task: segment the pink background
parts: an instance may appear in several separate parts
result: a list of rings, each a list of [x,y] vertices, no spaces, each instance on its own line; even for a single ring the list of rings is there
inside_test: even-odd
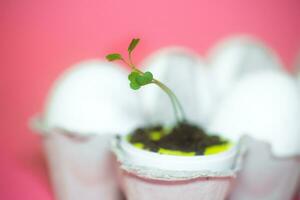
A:
[[[32,200],[37,199],[42,200],[53,199],[51,190],[48,181],[47,174],[39,137],[31,132],[27,126],[29,117],[42,110],[45,97],[52,83],[61,72],[73,63],[83,59],[95,57],[102,57],[109,52],[125,48],[132,37],[139,37],[143,40],[136,56],[138,60],[162,46],[176,44],[188,46],[203,55],[216,41],[232,34],[241,33],[247,33],[262,39],[282,57],[287,69],[291,70],[293,61],[300,49],[300,0],[294,0],[187,0],[170,1],[156,0],[147,1],[137,0],[120,1],[110,0],[84,0],[80,1],[70,0],[50,0],[46,1],[36,0],[19,1],[15,0],[1,0],[0,5],[0,116],[0,199],[7,200],[15,199]]]

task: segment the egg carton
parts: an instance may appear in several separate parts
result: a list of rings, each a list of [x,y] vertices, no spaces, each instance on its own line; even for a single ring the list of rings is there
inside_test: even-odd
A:
[[[275,52],[258,40],[243,36],[226,39],[211,50],[207,58],[202,58],[190,50],[180,47],[163,48],[141,63],[146,71],[151,71],[155,77],[165,83],[177,94],[179,99],[185,106],[187,119],[193,123],[199,124],[210,131],[235,142],[246,133],[257,142],[249,142],[249,153],[245,158],[245,166],[238,180],[241,184],[235,189],[232,198],[243,200],[251,199],[250,193],[255,189],[258,181],[265,184],[262,186],[261,196],[269,200],[277,198],[267,194],[271,191],[279,197],[288,197],[292,196],[298,177],[299,162],[297,157],[300,153],[299,135],[300,129],[299,120],[299,88],[289,74],[283,71],[282,63]],[[64,173],[72,175],[66,169],[69,161],[63,164],[58,163],[73,157],[84,162],[88,159],[90,154],[95,159],[91,164],[92,168],[96,167],[97,160],[101,163],[106,163],[105,159],[101,160],[97,155],[99,146],[105,147],[107,152],[108,139],[95,139],[110,137],[113,133],[126,134],[135,127],[147,124],[162,123],[168,125],[174,121],[172,109],[168,98],[164,96],[158,88],[148,87],[138,92],[129,91],[127,83],[127,72],[119,66],[97,60],[93,60],[80,63],[63,75],[56,84],[48,100],[44,115],[48,126],[63,127],[72,133],[76,133],[89,138],[91,132],[99,134],[84,145],[71,138],[51,129],[50,133],[44,134],[45,140],[46,152],[54,152],[58,149],[64,157],[60,161],[54,157],[57,153],[48,153],[50,168],[53,174]],[[141,179],[133,174],[124,174],[125,182],[133,187],[140,180],[146,181],[145,187],[152,187],[147,177]],[[279,189],[272,177],[276,177],[291,188],[287,190]],[[204,181],[199,178],[199,185],[205,186]],[[52,159],[56,166],[51,168]],[[79,179],[74,188],[80,185]],[[60,184],[57,191],[64,187]],[[161,184],[165,184],[164,180],[159,180]],[[271,145],[265,148],[262,144]],[[262,167],[267,165],[267,170]],[[260,152],[253,151],[260,149]],[[247,188],[252,188],[250,192]]]
[[[80,134],[60,129],[56,129],[46,130],[41,123],[37,122],[40,120],[34,119],[34,129],[39,131],[40,134],[41,132],[44,149],[46,156],[51,180],[55,196],[57,200],[80,200],[84,199],[93,200],[121,200],[121,195],[116,177],[116,169],[115,160],[110,150],[110,142],[112,135],[95,135],[91,134],[87,135]]]
[[[300,178],[300,156],[280,157],[274,155],[271,150],[270,144],[246,136],[245,141],[248,150],[240,173],[237,177],[236,185],[231,194],[230,200],[284,200],[282,199],[291,200],[298,190]]]
[[[119,162],[119,178],[121,187],[125,195],[128,200],[152,200],[150,199],[163,200],[202,199],[215,200],[222,200],[227,198],[235,182],[236,176],[242,165],[243,158],[245,154],[246,150],[242,140],[230,150],[214,156],[199,156],[179,158],[177,156],[161,155],[143,150],[137,149],[128,145],[124,140],[118,138],[113,140],[112,147],[113,151],[116,155]]]
[[[128,200],[154,200],[152,199],[161,200],[178,200],[189,199],[194,200],[198,199],[217,200],[223,200],[229,193],[233,183],[234,179],[233,177],[229,177],[219,178],[216,177],[198,178],[192,180],[178,181],[170,181],[156,180],[140,177],[129,173],[125,171],[121,171],[122,180],[123,190]]]

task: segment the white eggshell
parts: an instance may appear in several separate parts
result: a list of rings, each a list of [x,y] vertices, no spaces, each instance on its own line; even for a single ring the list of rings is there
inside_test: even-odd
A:
[[[300,115],[300,104],[299,93],[296,82],[290,76],[283,72],[270,71],[268,72],[261,72],[247,77],[239,82],[231,94],[223,101],[210,126],[209,130],[213,132],[217,132],[228,138],[234,140],[238,140],[243,134],[247,134],[256,139],[270,143],[274,154],[280,156],[287,156],[300,154],[300,125],[299,121]]]
[[[147,59],[142,66],[146,66],[145,71],[151,71],[156,79],[160,80],[172,90],[178,98],[181,103],[186,115],[186,117],[189,121],[200,124],[205,125],[208,119],[210,109],[212,105],[212,101],[213,89],[210,88],[210,84],[208,70],[202,60],[197,55],[190,51],[179,47],[175,47],[171,48],[165,48],[155,53]],[[171,124],[175,121],[172,105],[169,98],[161,89],[154,85],[152,86],[148,86],[141,89],[141,96],[145,115],[147,116],[147,121],[151,123],[162,123]]]
[[[222,41],[213,48],[209,54],[208,59],[209,63],[211,66],[213,77],[215,79],[212,84],[215,84],[218,91],[219,98],[223,98],[223,96],[228,94],[232,89],[237,81],[246,75],[252,74],[262,70],[277,70],[282,68],[282,64],[278,57],[271,49],[267,47],[261,42],[252,38],[244,36],[240,36],[227,39]]]
[[[44,116],[44,125],[48,128],[61,128],[83,134],[122,133],[126,133],[137,126],[140,122],[141,118],[139,110],[139,106],[138,99],[135,92],[128,87],[127,72],[119,66],[109,63],[96,60],[89,60],[78,64],[74,66],[61,76],[52,90],[48,98]]]

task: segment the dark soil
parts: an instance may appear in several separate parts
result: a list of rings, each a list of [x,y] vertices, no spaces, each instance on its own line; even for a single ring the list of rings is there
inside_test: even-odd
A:
[[[223,140],[218,136],[212,135],[208,135],[202,128],[186,123],[181,123],[176,126],[172,129],[168,131],[164,130],[161,125],[143,128],[136,129],[129,139],[129,142],[133,144],[139,143],[143,143],[143,148],[153,152],[158,152],[159,148],[184,152],[195,152],[196,155],[203,155],[206,148],[211,146],[224,144],[228,141]],[[150,136],[153,132],[160,133],[161,137],[158,139],[154,139]]]

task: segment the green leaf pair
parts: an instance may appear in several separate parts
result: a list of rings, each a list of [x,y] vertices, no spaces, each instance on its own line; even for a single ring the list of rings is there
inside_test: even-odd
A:
[[[117,53],[112,53],[114,54],[110,54],[106,56],[106,59],[109,61],[121,60],[123,59],[121,54]],[[133,39],[128,47],[128,51],[130,55],[131,53],[135,48],[139,42],[141,40],[137,38],[136,38],[134,39]]]
[[[145,72],[144,74],[140,74],[139,72],[134,71],[129,74],[128,78],[130,81],[130,87],[135,90],[137,90],[142,86],[146,85],[152,82],[153,78],[153,76],[151,72]]]

